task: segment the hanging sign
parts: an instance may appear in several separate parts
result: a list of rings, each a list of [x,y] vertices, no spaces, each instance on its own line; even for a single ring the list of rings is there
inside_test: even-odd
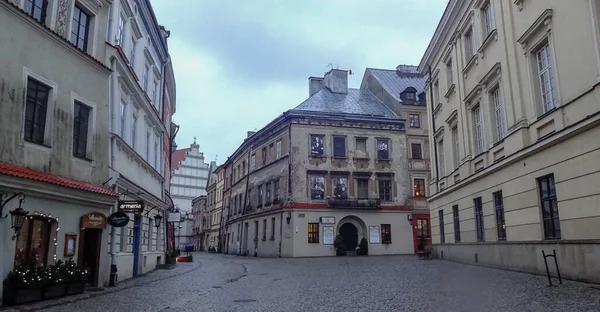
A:
[[[144,201],[142,200],[137,201],[135,200],[131,200],[127,201],[118,201],[118,210],[127,213],[142,213],[144,209]]]
[[[130,220],[129,216],[125,213],[121,211],[117,211],[109,216],[108,218],[108,222],[111,226],[119,228],[122,227],[126,226],[130,221]]]
[[[81,217],[81,228],[96,229],[103,229],[106,227],[107,221],[106,217],[104,214],[97,212],[89,212]]]

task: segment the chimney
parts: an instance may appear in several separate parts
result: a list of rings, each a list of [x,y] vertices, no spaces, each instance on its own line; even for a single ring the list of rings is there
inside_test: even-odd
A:
[[[403,73],[418,73],[418,68],[417,66],[409,65],[400,65],[396,68],[398,72]]]
[[[348,93],[348,70],[332,69],[327,73],[325,74],[324,81],[324,85],[334,93],[341,93],[345,94]]]
[[[257,132],[255,131],[247,131],[247,138],[248,138],[255,134]]]
[[[309,97],[310,97],[320,91],[324,86],[323,82],[324,78],[316,77],[311,77],[313,76],[309,77]]]

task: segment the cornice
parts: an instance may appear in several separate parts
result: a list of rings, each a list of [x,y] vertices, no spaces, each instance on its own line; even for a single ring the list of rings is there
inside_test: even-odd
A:
[[[551,29],[551,23],[553,15],[553,9],[546,9],[534,22],[519,38],[517,42],[522,45],[523,49],[527,49],[528,44],[531,38],[532,38],[541,30],[545,28],[548,33]]]
[[[159,181],[164,182],[165,181],[164,177],[145,160],[134,150],[119,136],[115,134],[111,134],[112,138],[116,140],[117,145],[118,149],[123,150],[127,154],[129,159],[134,161],[147,172]]]

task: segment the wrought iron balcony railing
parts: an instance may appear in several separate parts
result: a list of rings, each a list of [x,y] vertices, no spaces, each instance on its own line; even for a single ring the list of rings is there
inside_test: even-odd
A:
[[[344,208],[367,209],[380,209],[381,207],[379,199],[367,199],[347,198],[343,198],[345,199],[339,198],[329,197],[327,200],[329,207],[334,208]]]

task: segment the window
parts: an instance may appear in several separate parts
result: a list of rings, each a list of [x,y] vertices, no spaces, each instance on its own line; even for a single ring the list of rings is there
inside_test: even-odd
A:
[[[411,129],[412,128],[420,128],[420,115],[418,114],[409,114],[409,120]]]
[[[271,234],[270,238],[273,239],[275,238],[275,234],[276,218],[272,218],[271,221]]]
[[[158,169],[158,144],[158,138],[156,138],[156,140],[154,144],[154,168],[157,169]]]
[[[458,205],[455,205],[452,207],[453,213],[454,230],[455,242],[457,243],[461,242],[460,228],[460,224],[459,215]]]
[[[251,156],[250,165],[250,171],[253,171],[255,169],[256,165],[256,155],[254,152]]]
[[[377,154],[378,160],[388,160],[389,158],[389,140],[387,139],[377,139]]]
[[[480,197],[473,199],[474,203],[475,217],[476,229],[476,233],[477,241],[480,242],[484,242],[485,240],[485,234],[484,225],[483,212],[482,201],[481,197]]]
[[[446,70],[447,86],[448,90],[454,84],[453,81],[453,75],[452,64],[452,60],[450,59],[446,64]]]
[[[134,66],[135,62],[135,51],[136,41],[133,37],[131,40],[131,46],[129,58],[130,64],[132,66]]]
[[[412,159],[422,159],[422,153],[421,144],[419,143],[411,143],[411,149]]]
[[[150,132],[146,132],[146,161],[148,161],[149,163],[150,157]]]
[[[150,68],[149,65],[146,64],[144,69],[143,76],[143,88],[147,93],[148,89],[149,73]]]
[[[308,243],[319,243],[319,223],[308,223]]]
[[[503,140],[506,134],[505,120],[504,116],[505,116],[503,101],[501,97],[500,88],[498,87],[492,91],[491,96],[491,103],[492,101],[495,116],[496,136],[496,140],[499,141]]]
[[[356,144],[355,151],[355,156],[360,158],[361,157],[365,158],[368,157],[367,150],[367,139],[365,138],[356,138],[355,141],[355,146]]]
[[[438,154],[439,172],[441,177],[445,176],[445,162],[444,147],[443,140],[442,140],[438,142]]]
[[[389,224],[381,224],[381,243],[384,244],[390,244],[392,243],[391,236],[391,225]]]
[[[34,217],[29,217],[25,219],[16,239],[15,260],[15,266],[24,264],[29,261],[34,262],[38,267],[46,264],[48,256],[49,243],[52,223],[45,219]]]
[[[357,181],[357,198],[360,199],[368,199],[369,197],[369,191],[368,187],[369,183],[369,179],[363,178],[355,180]]]
[[[24,134],[24,140],[40,144],[44,144],[45,133],[49,94],[51,89],[47,86],[31,78],[28,78],[26,100]]]
[[[554,178],[553,173],[549,175],[545,176],[538,179],[540,200],[542,211],[542,215],[544,226],[544,233],[545,239],[552,240],[556,240],[561,239],[561,232],[559,214],[557,202],[557,198]]]
[[[501,241],[506,241],[506,229],[504,212],[503,201],[503,195],[501,190],[497,192],[493,193],[495,209],[498,240]]]
[[[263,205],[263,185],[259,185],[258,188],[258,205],[259,207]]]
[[[325,177],[321,175],[311,175],[310,178],[310,199],[313,200],[320,200],[325,199]]]
[[[460,153],[459,146],[458,128],[456,125],[451,131],[452,140],[453,144],[453,159],[454,169],[458,168],[460,164],[460,160],[459,151]]]
[[[474,122],[475,142],[476,153],[479,154],[483,153],[485,150],[484,136],[482,120],[482,114],[480,106],[476,106],[472,111],[473,118]]]
[[[266,183],[266,203],[269,204],[271,203],[271,182],[267,182],[269,183]]]
[[[272,142],[269,146],[269,151],[268,156],[269,160],[273,160],[275,155],[274,155],[273,151],[274,145]]]
[[[418,179],[414,179],[414,196],[417,197],[424,197],[426,196],[425,191],[425,179],[419,178]]]
[[[315,134],[311,135],[311,156],[315,157],[319,157],[324,155],[324,145],[323,147],[324,141],[324,135],[313,135]]]
[[[125,19],[123,15],[121,14],[120,13],[119,17],[117,33],[117,41],[116,43],[123,48],[124,40]]]
[[[281,180],[277,179],[273,181],[274,189],[274,200],[279,200],[280,198],[280,181]]]
[[[281,140],[277,140],[276,143],[276,158],[278,159],[282,157],[282,142]]]
[[[484,33],[485,36],[489,35],[495,28],[494,26],[493,15],[491,4],[490,0],[483,8],[482,10]]]
[[[75,100],[74,105],[74,113],[73,136],[73,155],[82,158],[86,158],[87,150],[88,137],[89,125],[89,121],[91,108]]]
[[[243,161],[242,164],[242,169],[241,174],[243,177],[246,173],[246,161]]]
[[[158,81],[154,80],[153,83],[153,89],[151,101],[154,102],[155,106],[158,107],[158,101],[157,97],[158,91]]]
[[[433,96],[434,106],[439,104],[440,102],[440,93],[439,82],[437,79],[434,84],[434,89]]]
[[[444,215],[443,210],[439,210],[438,213],[439,224],[440,232],[440,243],[445,243],[445,234],[444,219]]]
[[[417,219],[417,237],[422,238],[426,238],[430,237],[428,228],[429,228],[427,219]]]
[[[263,222],[263,231],[262,240],[264,241],[266,240],[267,224],[267,219],[264,219]]]
[[[416,93],[412,92],[407,92],[406,95],[406,100],[411,101],[415,101],[416,99]]]
[[[71,29],[71,43],[80,49],[86,51],[87,47],[90,20],[90,16],[86,13],[77,5],[75,5],[73,13],[73,17]]]
[[[335,177],[331,180],[333,180],[333,184],[334,196],[335,199],[346,199],[348,196],[348,181],[347,177]]]
[[[45,23],[46,15],[47,11],[48,1],[46,0],[25,0],[24,7],[24,11],[30,15],[35,19],[40,22]]]
[[[137,123],[138,117],[134,115],[132,116],[131,135],[131,140],[132,144],[131,145],[135,151],[137,132]]]
[[[122,139],[125,139],[124,135],[125,133],[125,122],[126,108],[126,104],[122,99],[121,103],[120,118],[120,135]]]
[[[547,43],[537,50],[536,54],[537,64],[541,95],[542,97],[542,104],[543,114],[555,108],[557,103],[555,85],[556,83],[553,71],[553,66],[551,53],[549,44]]]
[[[263,166],[266,165],[267,161],[267,147],[263,147],[262,150],[262,164]]]
[[[378,180],[379,190],[379,199],[383,201],[391,201],[392,199],[392,185],[391,180],[385,179],[380,179]]]
[[[334,157],[338,157],[343,158],[346,156],[346,145],[345,147],[346,138],[341,136],[334,136],[333,139]]]
[[[466,62],[468,62],[472,59],[475,54],[475,47],[473,33],[472,27],[465,33],[464,38],[464,45]]]
[[[258,221],[254,221],[254,228],[255,230],[254,237],[256,241],[258,239],[259,227],[259,221],[257,220]]]

